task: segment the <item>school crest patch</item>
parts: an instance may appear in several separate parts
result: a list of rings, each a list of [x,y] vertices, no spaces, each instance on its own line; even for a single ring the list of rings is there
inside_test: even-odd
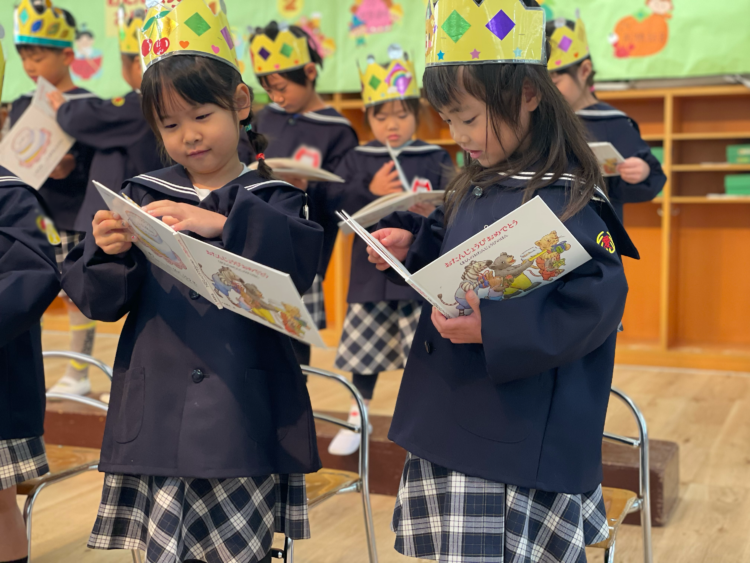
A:
[[[39,215],[36,220],[37,227],[42,233],[46,235],[48,242],[55,247],[61,243],[61,239],[51,219],[47,218],[42,215]]]
[[[294,160],[308,165],[315,168],[320,168],[322,163],[322,153],[316,148],[305,145],[300,145],[296,150],[293,155]]]
[[[609,232],[602,231],[597,237],[597,243],[610,253],[614,253],[616,249],[614,242]]]
[[[415,177],[411,187],[411,191],[415,193],[424,192],[429,192],[433,191],[432,185],[429,179],[419,177]]]
[[[116,107],[122,107],[125,103],[125,98],[123,97],[116,97],[111,99],[111,103]]]

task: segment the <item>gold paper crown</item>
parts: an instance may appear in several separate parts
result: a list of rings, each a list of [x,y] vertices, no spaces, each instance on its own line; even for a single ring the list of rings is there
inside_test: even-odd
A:
[[[391,45],[389,49],[390,63],[383,65],[377,63],[372,56],[368,58],[368,64],[364,72],[360,72],[360,78],[362,85],[362,97],[366,107],[383,103],[390,101],[414,98],[419,98],[420,94],[417,85],[415,66],[404,54],[401,48],[397,45]]]
[[[426,66],[455,65],[491,63],[509,63],[546,64],[545,51],[545,15],[542,7],[527,7],[519,0],[427,0],[426,39]]]
[[[257,76],[261,76],[293,70],[312,62],[306,36],[297,37],[287,28],[280,28],[274,41],[261,31],[256,32],[251,41],[250,52],[254,71]]]
[[[183,0],[171,10],[156,0],[148,0],[147,5],[148,9],[144,26],[138,33],[142,63],[145,69],[162,59],[174,55],[193,55],[204,56],[224,62],[239,70],[239,65],[236,55],[227,17],[219,6],[215,14],[204,0]]]
[[[135,10],[129,19],[127,18],[125,5],[121,4],[118,11],[119,45],[121,54],[138,55],[140,52],[140,45],[138,31],[143,27],[144,21],[142,9]]]
[[[40,14],[30,0],[22,0],[14,12],[14,40],[17,45],[26,44],[54,48],[72,48],[75,37],[75,28],[67,22],[63,10],[53,7],[51,0],[44,0],[36,5],[42,10]]]
[[[566,24],[565,19],[555,20],[556,29],[549,39],[550,43],[550,55],[547,67],[549,71],[558,71],[584,60],[590,56],[585,29],[583,22],[578,11],[576,11],[576,19],[575,28],[571,30]]]

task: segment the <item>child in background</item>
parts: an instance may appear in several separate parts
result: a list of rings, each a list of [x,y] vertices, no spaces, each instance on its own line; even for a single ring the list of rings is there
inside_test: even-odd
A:
[[[358,145],[358,138],[349,121],[324,102],[315,90],[318,73],[317,65],[322,67],[323,61],[308,35],[299,27],[280,25],[273,21],[264,28],[258,28],[251,39],[250,49],[254,71],[272,102],[258,113],[254,128],[270,140],[265,156],[269,158],[287,157],[333,172],[345,154]],[[326,324],[322,284],[332,252],[338,230],[338,219],[332,214],[325,184],[294,178],[284,177],[290,182],[307,192],[310,204],[310,218],[324,227],[325,240],[316,278],[311,289],[303,298],[312,317],[319,329],[325,328]],[[295,352],[301,364],[310,364],[310,347],[294,339]]]
[[[519,298],[504,301],[480,300],[472,290],[466,295],[472,314],[446,320],[436,309],[423,309],[402,381],[389,438],[408,451],[392,523],[398,552],[409,556],[455,563],[508,561],[585,562],[585,546],[606,539],[609,532],[602,492],[601,444],[613,370],[617,329],[625,304],[627,285],[619,253],[596,242],[601,232],[610,232],[620,254],[638,256],[603,192],[596,188],[602,177],[578,120],[547,74],[544,44],[544,12],[531,0],[485,0],[481,6],[460,0],[440,0],[438,12],[428,7],[427,68],[424,77],[424,92],[470,160],[448,187],[446,203],[427,218],[411,213],[396,213],[383,220],[373,235],[414,273],[536,196],[540,196],[593,258],[557,281]],[[488,21],[487,26],[471,26],[461,37],[448,36],[446,21],[458,8],[469,22]],[[368,248],[371,260],[383,271],[388,265]],[[508,33],[508,22],[496,14],[513,14],[513,34]]]
[[[38,193],[0,166],[0,312],[0,390],[0,451],[0,562],[26,563],[28,543],[25,524],[17,503],[17,485],[27,480],[38,478],[49,471],[42,436],[44,432],[45,388],[40,319],[59,291],[59,273],[47,232],[43,203]],[[2,90],[5,63],[2,48],[0,44],[0,95]]]
[[[444,190],[452,176],[453,166],[449,154],[440,147],[412,139],[417,129],[421,105],[414,65],[397,44],[389,47],[390,63],[382,65],[371,59],[361,78],[367,120],[376,140],[347,153],[335,173],[347,180],[346,184],[332,184],[329,189],[336,208],[353,213],[382,196],[407,191]],[[353,382],[369,405],[379,372],[404,368],[421,310],[422,298],[410,287],[392,282],[367,261],[366,244],[356,236],[353,245],[348,300],[349,304],[335,363],[336,368],[353,373]],[[356,451],[360,443],[359,434],[342,429],[329,445],[329,454],[348,455]],[[410,185],[403,186],[385,144],[391,145]],[[427,216],[435,209],[432,205],[421,203],[410,210]],[[349,413],[349,423],[360,424],[360,413],[354,402]]]
[[[70,73],[70,66],[74,59],[73,42],[75,35],[75,20],[69,12],[52,6],[50,0],[23,0],[14,12],[15,40],[16,48],[22,59],[25,72],[35,83],[39,77],[45,78],[70,100],[95,97],[91,93],[74,85]],[[83,238],[83,231],[76,228],[76,221],[84,201],[94,150],[92,146],[77,141],[39,191],[49,210],[52,220],[60,235],[61,244],[55,247],[57,263],[61,267],[65,256]],[[83,315],[63,294],[67,306],[71,332],[70,351],[91,355],[93,349],[96,323]],[[71,360],[64,375],[51,390],[82,395],[90,393],[91,385],[88,376],[88,366]],[[32,95],[24,95],[13,102],[10,114],[11,125],[15,124],[31,103]]]
[[[90,317],[114,321],[128,313],[116,354],[111,400],[99,469],[106,473],[101,505],[88,546],[98,549],[142,549],[148,561],[201,561],[215,563],[253,563],[268,556],[274,531],[298,540],[309,536],[304,474],[320,469],[310,400],[288,337],[251,320],[220,309],[148,261],[132,243],[133,238],[122,218],[110,211],[99,211],[94,218],[92,235],[75,248],[64,264],[63,287]],[[145,32],[139,33],[145,69],[142,88],[144,114],[165,150],[177,165],[128,180],[122,193],[173,228],[232,252],[289,274],[301,293],[312,284],[322,243],[322,228],[302,217],[304,193],[289,184],[274,179],[262,158],[255,172],[240,162],[236,149],[240,134],[252,118],[252,93],[242,80],[233,46],[222,34],[198,37],[187,22],[196,13],[216,31],[230,26],[223,12],[213,13],[204,0],[181,0],[166,18],[153,18],[165,8],[159,3],[147,12]],[[256,153],[263,154],[263,138],[254,136]]]
[[[610,142],[626,160],[617,167],[619,176],[607,177],[608,195],[622,221],[624,203],[630,203],[650,201],[662,190],[666,182],[666,177],[658,160],[652,155],[649,145],[643,140],[637,123],[623,112],[597,99],[593,92],[595,73],[582,20],[577,15],[577,22],[559,19],[547,24],[546,31],[550,46],[548,69],[555,84],[587,129],[590,142]]]

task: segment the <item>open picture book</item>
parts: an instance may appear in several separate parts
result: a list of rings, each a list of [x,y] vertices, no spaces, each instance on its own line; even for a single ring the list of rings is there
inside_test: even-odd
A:
[[[292,158],[270,158],[265,160],[266,164],[276,173],[283,175],[287,175],[294,176],[311,181],[320,181],[338,183],[343,183],[346,181],[339,176],[321,168],[314,167],[302,161],[296,160]],[[259,163],[255,162],[248,167],[253,170],[257,169]]]
[[[441,205],[443,201],[445,192],[442,190],[434,190],[436,191],[394,193],[383,196],[370,203],[351,216],[358,224],[366,229],[376,224],[383,218],[394,212],[407,210],[414,205],[418,203],[428,203],[435,206]],[[339,226],[343,234],[347,235],[353,232],[346,221],[340,221]]]
[[[120,215],[136,239],[134,243],[154,266],[159,267],[221,309],[226,309],[296,339],[318,347],[326,346],[289,274],[274,269],[234,254],[176,231],[159,219],[152,217],[131,200],[112,191],[98,182],[93,182],[109,209]]]
[[[339,217],[372,248],[416,291],[447,318],[471,314],[472,310],[466,299],[466,293],[472,289],[479,298],[499,301],[521,297],[543,286],[554,282],[592,258],[541,198],[537,196],[413,274],[361,225],[355,219],[344,212],[339,212]]]
[[[617,166],[622,163],[624,159],[617,149],[609,142],[592,142],[588,144],[594,153],[598,161],[602,175],[605,177],[621,175],[617,170]]]

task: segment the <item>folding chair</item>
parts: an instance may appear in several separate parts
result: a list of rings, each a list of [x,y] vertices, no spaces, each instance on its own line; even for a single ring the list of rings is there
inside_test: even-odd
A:
[[[605,432],[603,438],[606,441],[639,449],[639,491],[637,495],[633,492],[621,489],[603,488],[603,493],[610,533],[608,539],[590,547],[605,549],[604,556],[605,563],[614,563],[616,540],[616,536],[620,526],[628,514],[640,511],[643,537],[644,563],[653,563],[651,528],[650,488],[649,475],[649,442],[646,422],[641,412],[632,399],[619,389],[613,387],[610,392],[625,404],[631,412],[637,424],[639,435],[638,439]]]
[[[354,398],[361,414],[361,426],[351,424],[346,421],[320,413],[313,413],[315,419],[348,429],[360,435],[359,462],[357,473],[322,468],[318,473],[306,475],[306,484],[308,503],[310,509],[339,494],[359,492],[362,496],[365,529],[370,563],[378,563],[369,490],[369,432],[361,430],[369,427],[368,415],[362,396],[353,384],[340,375],[302,365],[302,371],[308,376],[318,377],[337,382],[345,387]],[[293,563],[293,540],[286,538],[284,550],[272,550],[272,556],[288,563]]]

